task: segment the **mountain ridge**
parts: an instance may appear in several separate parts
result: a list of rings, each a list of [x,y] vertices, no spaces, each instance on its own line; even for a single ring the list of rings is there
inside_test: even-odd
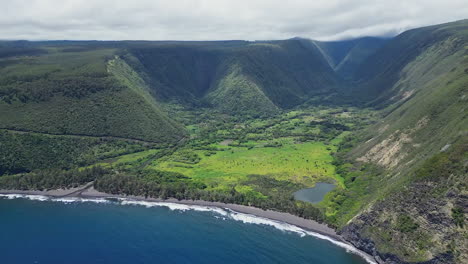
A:
[[[466,195],[468,116],[468,20],[409,30],[391,39],[363,38],[338,42],[322,42],[299,38],[275,41],[217,41],[195,42],[108,41],[0,42],[0,129],[0,145],[10,152],[0,154],[2,174],[30,173],[47,168],[68,169],[72,167],[111,163],[118,153],[136,153],[117,166],[118,173],[106,176],[109,181],[121,177],[137,186],[155,180],[158,184],[168,180],[164,196],[197,195],[221,200],[230,197],[252,201],[264,201],[254,195],[266,190],[284,203],[281,208],[312,215],[336,227],[347,240],[383,263],[462,263],[468,261],[466,239]],[[197,167],[201,160],[211,160],[216,169],[221,162],[208,159],[214,155],[223,161],[264,149],[267,154],[276,155],[276,148],[283,146],[293,154],[306,147],[317,147],[324,153],[323,170],[316,161],[317,175],[337,172],[335,180],[343,187],[328,194],[319,206],[299,207],[278,191],[306,187],[307,177],[294,176],[289,183],[280,172],[271,179],[264,175],[244,175],[241,181],[252,185],[230,186],[211,196],[203,191],[211,185],[180,173]],[[158,170],[130,170],[131,175],[121,175],[135,160]],[[29,144],[43,156],[38,162],[24,144]],[[96,138],[66,138],[52,135],[88,135]],[[312,106],[313,115],[300,110]],[[121,142],[118,137],[141,140]],[[19,134],[9,130],[40,132]],[[187,149],[176,149],[187,140]],[[227,167],[245,170],[236,163]],[[354,110],[365,114],[352,116]],[[280,164],[286,160],[277,158],[276,162]],[[138,152],[151,153],[140,157]],[[271,134],[259,135],[260,130]],[[56,161],[62,155],[65,161]]]

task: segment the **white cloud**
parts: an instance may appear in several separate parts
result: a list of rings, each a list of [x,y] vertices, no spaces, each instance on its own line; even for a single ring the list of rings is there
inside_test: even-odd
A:
[[[284,0],[102,0],[0,0],[0,39],[89,39],[112,40],[133,39],[156,40],[199,40],[244,39],[250,40],[263,39],[283,39],[297,36],[327,40],[350,38],[369,35],[373,36],[394,35],[411,28],[468,18],[468,6],[465,0],[447,0],[443,1],[421,0]]]

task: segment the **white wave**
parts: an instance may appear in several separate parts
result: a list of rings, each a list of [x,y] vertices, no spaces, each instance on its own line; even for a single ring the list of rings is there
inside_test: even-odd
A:
[[[96,199],[82,199],[82,202],[86,202],[101,203],[112,203],[112,201],[105,199],[100,198]]]
[[[164,202],[154,202],[135,200],[124,199],[120,199],[122,205],[137,205],[144,206],[148,208],[153,207],[166,207],[173,211],[186,211],[190,210],[202,212],[213,212],[222,215],[227,216],[228,212],[220,208],[216,207],[203,206],[195,205],[189,205],[176,203]]]
[[[365,259],[368,263],[373,264],[377,264],[372,258],[372,257],[365,253],[359,250],[353,246],[347,243],[341,242],[324,235],[317,233],[309,231],[305,231],[307,235],[313,236],[317,238],[329,241],[334,244],[345,249],[346,251],[360,256]]]
[[[108,203],[111,202],[105,199],[98,198],[94,199],[89,199],[83,198],[73,197],[55,198],[50,196],[38,195],[16,194],[0,194],[0,198],[1,197],[8,199],[25,199],[39,201],[46,201],[61,202],[66,203],[83,202],[104,203]]]
[[[271,226],[282,231],[290,232],[298,234],[302,237],[306,235],[306,231],[299,227],[289,224],[282,222],[277,221],[253,215],[241,213],[230,210],[230,212],[229,217],[234,220],[236,221],[240,221],[244,223],[263,225],[266,225]]]
[[[58,202],[67,203],[65,204],[72,203],[79,201],[75,198],[53,198],[55,199],[51,199],[51,201]]]
[[[230,210],[229,217],[234,220],[243,222],[244,223],[266,225],[271,226],[282,231],[295,233],[303,237],[307,235],[315,237],[324,240],[326,240],[344,249],[348,252],[358,255],[366,260],[369,264],[376,264],[376,262],[368,255],[349,244],[339,241],[327,236],[314,232],[305,230],[297,226],[286,223],[252,215],[248,214],[241,213]]]
[[[1,197],[8,199],[26,199],[40,201],[45,201],[49,199],[49,197],[41,195],[35,195],[17,194],[0,194],[0,198]]]
[[[58,202],[67,203],[65,204],[72,203],[87,203],[85,202],[94,203],[111,203],[111,201],[101,198],[92,199],[73,197],[66,197],[62,198],[55,198],[51,199],[51,201]]]
[[[215,218],[224,220],[227,218],[249,224],[266,225],[271,226],[282,231],[295,233],[303,237],[308,235],[331,242],[337,246],[344,248],[348,252],[353,253],[362,257],[370,264],[376,264],[371,257],[352,246],[352,245],[342,242],[336,240],[327,236],[317,233],[305,230],[297,226],[282,222],[249,214],[240,213],[227,208],[225,209],[214,207],[194,205],[190,205],[166,202],[155,202],[132,200],[124,199],[120,199],[122,205],[137,205],[144,206],[148,208],[153,207],[166,207],[174,211],[186,211],[190,210],[206,212],[214,212],[226,217],[219,218],[221,217],[215,215]]]
[[[119,198],[120,204],[125,205],[135,205],[144,206],[148,208],[155,207],[166,207],[173,211],[182,211],[184,212],[190,210],[202,212],[213,212],[225,217],[214,216],[218,219],[230,219],[248,224],[267,225],[283,231],[297,234],[303,237],[309,235],[324,240],[326,240],[344,249],[348,252],[358,255],[365,259],[369,264],[377,264],[370,256],[357,249],[351,245],[334,239],[330,237],[314,232],[305,230],[297,226],[282,222],[249,214],[240,213],[229,209],[224,209],[216,207],[194,205],[190,205],[167,202],[155,202],[134,200],[123,198]],[[105,198],[99,198],[93,199],[73,197],[57,198],[52,198],[47,196],[39,195],[11,194],[0,194],[0,198],[2,197],[8,199],[16,199],[20,198],[39,201],[50,201],[66,203],[66,204],[78,202],[107,203],[113,203]]]

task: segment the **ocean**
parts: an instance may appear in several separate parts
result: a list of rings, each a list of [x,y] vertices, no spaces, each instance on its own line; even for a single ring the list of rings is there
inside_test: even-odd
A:
[[[5,264],[27,263],[36,264],[130,263],[134,264],[141,263],[269,263],[360,264],[369,263],[351,249],[323,237],[288,224],[217,208],[125,200],[110,201],[99,199],[88,200],[70,199],[59,199],[53,200],[40,196],[25,196],[4,195],[0,197],[0,263]]]

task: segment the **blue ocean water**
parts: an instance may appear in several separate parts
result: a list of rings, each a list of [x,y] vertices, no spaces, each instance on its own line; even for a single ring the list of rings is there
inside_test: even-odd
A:
[[[271,225],[260,224],[267,219],[258,219],[249,215],[237,214],[219,209],[213,210],[202,208],[191,210],[182,206],[168,207],[157,206],[149,208],[141,205],[119,202],[97,202],[44,201],[21,199],[8,199],[0,197],[0,264],[31,263],[57,264],[108,263],[217,263],[269,263],[360,264],[367,263],[364,259],[328,241],[308,235],[304,235],[287,225],[283,228],[282,223],[276,223],[276,228]]]

